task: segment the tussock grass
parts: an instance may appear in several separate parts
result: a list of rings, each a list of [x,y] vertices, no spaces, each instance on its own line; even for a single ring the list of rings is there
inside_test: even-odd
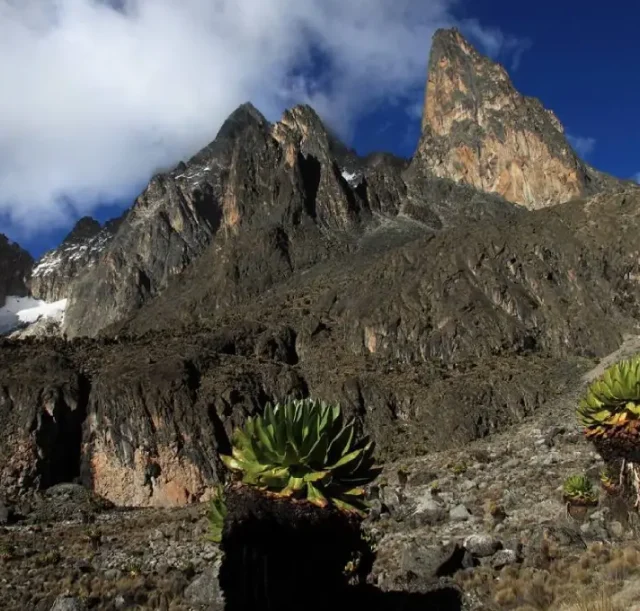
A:
[[[623,547],[616,547],[606,544],[593,544],[581,554],[563,557],[552,554],[541,567],[507,566],[496,576],[489,568],[477,568],[461,572],[456,578],[464,590],[477,592],[483,600],[491,600],[497,608],[512,611],[628,611],[628,606],[616,602],[616,595],[632,582],[640,580],[640,542],[632,542]]]
[[[563,605],[558,611],[626,611],[621,606],[613,602],[612,598],[603,592],[595,598],[591,597],[579,597],[573,602]]]

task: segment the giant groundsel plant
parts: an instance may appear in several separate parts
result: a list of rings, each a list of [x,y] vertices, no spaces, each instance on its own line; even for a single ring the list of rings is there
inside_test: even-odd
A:
[[[320,507],[331,505],[341,510],[363,515],[366,511],[364,486],[372,482],[379,473],[373,458],[373,443],[362,437],[357,437],[354,420],[344,424],[340,406],[310,399],[302,399],[267,405],[263,414],[248,419],[243,426],[236,429],[232,436],[232,455],[220,456],[227,467],[240,476],[242,483],[260,488],[281,497],[303,498]]]

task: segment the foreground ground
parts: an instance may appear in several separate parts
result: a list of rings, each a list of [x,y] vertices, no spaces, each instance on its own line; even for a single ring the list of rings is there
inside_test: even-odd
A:
[[[596,483],[602,463],[576,427],[572,412],[579,389],[507,432],[474,443],[461,450],[447,451],[388,465],[373,491],[373,511],[366,525],[378,552],[370,582],[385,590],[419,590],[437,579],[448,579],[460,585],[469,598],[465,604],[472,609],[539,611],[566,609],[602,611],[640,610],[640,546],[637,517],[601,492],[600,504],[583,517],[569,517],[560,491],[566,476],[586,472]],[[220,556],[216,545],[207,541],[206,504],[179,509],[118,510],[106,508],[78,486],[65,483],[50,490],[28,505],[9,508],[27,519],[0,527],[0,599],[5,610],[94,609],[222,610],[216,575]],[[638,350],[638,338],[630,338],[623,348],[586,375],[584,382],[599,373],[606,364]],[[60,595],[74,597],[62,606]]]

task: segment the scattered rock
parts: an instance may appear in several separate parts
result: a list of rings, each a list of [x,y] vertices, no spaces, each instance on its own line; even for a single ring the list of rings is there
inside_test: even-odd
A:
[[[12,517],[13,511],[6,505],[0,500],[0,525],[4,525],[9,524]]]
[[[412,517],[412,522],[415,526],[430,525],[436,524],[444,520],[446,515],[446,511],[442,503],[435,498],[431,491],[427,491],[418,498],[417,505]]]
[[[185,591],[184,595],[186,600],[193,604],[208,605],[208,611],[222,610],[224,606],[224,599],[218,581],[218,577],[220,560],[211,567],[207,569],[192,581]]]
[[[612,521],[607,525],[607,529],[612,538],[619,539],[624,539],[625,530],[622,524],[618,521]]]
[[[543,439],[544,443],[547,447],[554,447],[556,437],[563,435],[566,432],[566,428],[562,426],[552,426],[546,433]]]
[[[474,556],[480,558],[488,557],[494,555],[503,546],[499,540],[488,534],[475,534],[468,536],[464,543],[464,547]]]
[[[504,567],[511,564],[515,564],[518,560],[518,555],[514,550],[508,549],[503,549],[496,552],[491,559],[491,565],[493,569],[499,570]]]
[[[449,518],[454,521],[466,521],[471,517],[471,513],[469,511],[464,505],[460,504],[450,510],[449,514]]]
[[[403,504],[403,498],[400,492],[391,486],[385,486],[380,488],[379,495],[382,503],[389,513],[395,516],[401,511]]]
[[[87,609],[86,605],[78,598],[65,596],[59,596],[55,601],[50,611],[86,611]]]
[[[417,576],[421,581],[426,582],[444,577],[450,577],[460,570],[472,567],[474,563],[469,553],[462,546],[455,544],[444,546],[422,546],[414,543],[405,547],[401,557],[400,568],[403,576],[412,575]]]

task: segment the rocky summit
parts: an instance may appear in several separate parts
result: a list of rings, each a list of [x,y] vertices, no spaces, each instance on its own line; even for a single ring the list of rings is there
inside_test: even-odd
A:
[[[480,190],[499,194],[508,200],[533,210],[589,194],[614,185],[615,181],[590,167],[577,157],[565,137],[563,127],[553,112],[544,108],[539,100],[523,96],[515,90],[505,69],[479,53],[455,30],[441,30],[435,35],[430,59],[422,126],[423,133],[412,164],[414,173],[425,171],[471,185]]]
[[[339,141],[310,106],[295,106],[272,124],[248,103],[232,113],[210,145],[166,173],[157,175],[122,217],[104,225],[83,218],[60,246],[37,261],[0,235],[0,301],[24,297],[65,304],[64,321],[44,334],[23,332],[0,340],[0,514],[0,561],[9,566],[0,596],[16,609],[74,608],[82,596],[96,608],[218,608],[216,545],[202,542],[204,503],[226,474],[218,453],[228,451],[230,431],[273,399],[312,396],[339,403],[374,440],[386,475],[371,493],[374,508],[368,524],[380,550],[371,578],[383,589],[412,591],[433,579],[447,577],[467,593],[464,609],[558,609],[569,593],[553,584],[572,574],[568,558],[598,567],[598,588],[618,551],[592,551],[631,539],[634,525],[613,506],[584,525],[569,524],[556,490],[571,469],[588,469],[598,462],[573,426],[575,402],[584,374],[637,335],[640,316],[640,250],[637,239],[640,189],[592,169],[573,152],[554,113],[516,91],[503,67],[478,53],[456,30],[440,30],[433,39],[420,143],[411,161],[381,153],[362,158]],[[546,535],[568,541],[557,554],[567,566],[551,568]],[[52,548],[43,556],[31,545],[36,531]],[[34,554],[40,560],[25,587],[24,572]],[[491,585],[503,569],[511,573],[504,589]],[[525,590],[535,576],[541,588]],[[640,549],[619,552],[635,559]]]

